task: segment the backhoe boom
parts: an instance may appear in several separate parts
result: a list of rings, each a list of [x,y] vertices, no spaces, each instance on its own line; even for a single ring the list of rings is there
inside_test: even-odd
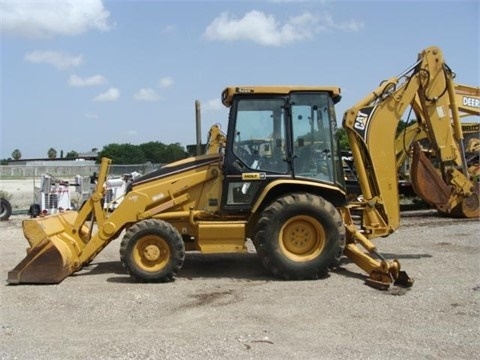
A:
[[[397,228],[399,223],[398,182],[397,160],[398,148],[395,144],[395,134],[398,124],[409,106],[416,116],[418,131],[411,130],[412,138],[426,136],[434,149],[435,160],[427,158],[423,152],[414,152],[411,174],[413,188],[422,198],[443,213],[463,217],[479,217],[478,190],[472,182],[467,169],[460,118],[466,114],[479,114],[476,106],[479,89],[456,84],[453,80],[455,75],[445,63],[441,50],[436,47],[429,47],[420,53],[416,63],[405,72],[384,82],[376,89],[350,109],[345,112],[343,124],[347,132],[363,196],[367,205],[363,211],[363,227],[371,234],[379,231],[378,227],[382,228],[382,220],[385,224],[385,232],[392,231]],[[433,162],[438,162],[439,166],[428,166]]]

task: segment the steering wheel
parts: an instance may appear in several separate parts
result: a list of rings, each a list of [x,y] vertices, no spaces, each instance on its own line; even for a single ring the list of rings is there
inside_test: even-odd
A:
[[[243,145],[239,145],[236,150],[235,152],[237,156],[238,157],[246,164],[250,166],[253,163],[254,159],[253,155],[248,151],[247,150]]]

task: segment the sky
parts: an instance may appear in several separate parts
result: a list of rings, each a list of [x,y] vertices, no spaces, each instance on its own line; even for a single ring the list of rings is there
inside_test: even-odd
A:
[[[226,132],[228,111],[221,103],[220,94],[227,85],[321,85],[342,87],[342,101],[335,107],[339,126],[345,111],[372,91],[384,80],[400,74],[414,63],[419,52],[430,46],[440,46],[448,65],[456,74],[456,82],[473,86],[480,85],[480,2],[476,0],[448,1],[327,1],[276,0],[266,1],[56,0],[0,0],[0,159],[8,159],[16,148],[20,150],[23,159],[47,157],[48,150],[86,152],[114,143],[135,145],[155,141],[167,144],[178,143],[183,146],[196,143],[195,100],[201,103],[202,141],[206,142],[209,126],[219,123]]]

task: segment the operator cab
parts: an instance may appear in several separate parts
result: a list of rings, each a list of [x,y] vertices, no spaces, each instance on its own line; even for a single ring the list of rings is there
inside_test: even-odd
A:
[[[345,189],[341,158],[336,139],[336,120],[334,106],[340,99],[340,89],[333,87],[230,87],[225,89],[222,95],[222,100],[225,106],[230,107],[227,148],[225,155],[225,183],[222,202],[224,210],[249,210],[260,193],[267,185],[278,179],[303,181],[308,186],[307,182],[316,182],[318,187],[323,184],[338,188]]]

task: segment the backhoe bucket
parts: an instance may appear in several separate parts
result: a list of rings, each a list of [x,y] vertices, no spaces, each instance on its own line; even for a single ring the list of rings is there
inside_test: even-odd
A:
[[[422,151],[419,144],[415,143],[413,147],[413,154],[410,172],[410,180],[415,193],[426,202],[440,211],[446,212],[449,199],[452,192],[451,188],[447,186],[430,161]]]
[[[453,193],[453,188],[447,185],[430,161],[422,151],[419,144],[416,143],[413,148],[413,154],[410,177],[413,189],[418,196],[440,212],[453,217],[466,218],[474,218],[480,216],[479,196],[478,189],[472,189],[472,193],[468,196],[463,197],[459,203],[453,207],[450,203],[450,199]]]
[[[27,255],[13,270],[8,273],[8,283],[13,284],[28,283],[51,284],[59,283],[78,269],[80,264],[78,258],[81,249],[84,245],[78,236],[73,237],[71,230],[78,213],[74,211],[71,211],[40,218],[24,220],[22,224],[24,234],[31,246],[27,251]]]

